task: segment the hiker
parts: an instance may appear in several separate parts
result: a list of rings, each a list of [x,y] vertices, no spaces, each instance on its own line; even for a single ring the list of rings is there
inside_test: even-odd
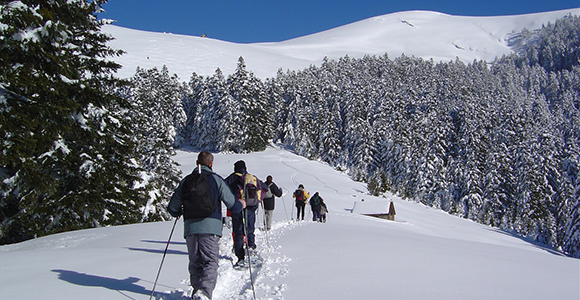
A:
[[[264,221],[266,230],[271,230],[273,212],[275,208],[275,197],[282,197],[282,192],[279,188],[273,181],[273,177],[270,175],[268,175],[265,183],[268,188],[264,196],[263,204],[264,212]]]
[[[239,212],[246,206],[245,200],[237,201],[228,186],[220,176],[212,171],[213,163],[213,154],[204,151],[199,153],[197,160],[197,166],[192,173],[182,180],[175,191],[167,207],[168,212],[174,217],[184,216],[184,236],[186,240],[189,258],[190,283],[193,289],[192,299],[211,299],[213,291],[216,285],[218,275],[219,239],[222,235],[222,224],[221,201],[230,211]],[[204,200],[215,206],[213,210],[207,209],[206,217],[201,216],[201,210],[197,204]],[[204,184],[209,193],[205,198],[190,191]],[[201,175],[205,176],[206,181],[197,181],[196,186],[190,187],[195,181],[187,178],[205,178]]]
[[[310,200],[311,209],[313,214],[313,219],[311,220],[320,222],[322,220],[320,219],[321,213],[321,205],[322,199],[317,191],[312,197]]]
[[[254,230],[255,228],[255,215],[263,196],[267,190],[267,186],[255,176],[248,173],[245,162],[242,159],[234,164],[234,172],[228,176],[225,180],[237,199],[246,199],[246,207],[241,211],[235,212],[231,210],[232,224],[232,232],[234,240],[234,251],[239,261],[235,264],[241,266],[245,264],[244,237],[245,236],[248,248],[252,249],[256,249]],[[254,180],[254,188],[248,188],[247,180]],[[246,195],[245,190],[248,195]]]
[[[296,189],[293,195],[293,198],[296,198],[295,202],[297,210],[297,218],[295,219],[299,220],[300,218],[300,213],[301,215],[301,220],[304,220],[305,204],[306,206],[307,200],[310,196],[304,189],[304,187],[301,183],[298,188],[299,189]]]
[[[326,223],[326,216],[328,212],[328,209],[324,201],[325,200],[321,198],[321,203],[320,218],[320,222]]]

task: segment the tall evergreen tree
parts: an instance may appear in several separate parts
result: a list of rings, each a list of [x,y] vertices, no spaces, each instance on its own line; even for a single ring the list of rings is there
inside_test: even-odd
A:
[[[241,56],[238,61],[238,65],[234,73],[228,77],[228,83],[229,93],[233,100],[237,105],[228,109],[238,110],[236,111],[227,112],[232,116],[231,122],[228,127],[234,134],[233,139],[237,141],[237,145],[228,150],[236,152],[264,151],[268,142],[268,137],[264,132],[266,125],[263,118],[267,116],[266,111],[267,99],[261,81],[255,77],[253,73],[247,71],[244,59]]]
[[[4,148],[0,155],[0,165],[2,177],[0,207],[3,217],[0,229],[1,243],[14,242],[33,237],[62,231],[140,221],[147,197],[144,192],[136,187],[140,180],[137,166],[133,162],[133,145],[126,125],[128,121],[115,112],[128,108],[128,103],[112,92],[115,85],[123,84],[112,76],[120,66],[106,59],[122,53],[105,45],[111,38],[99,31],[105,21],[98,21],[96,15],[105,1],[66,0],[48,0],[44,1],[25,0],[9,2],[5,1],[0,5],[0,82],[1,94],[0,125]]]
[[[128,97],[133,105],[127,113],[132,121],[131,131],[134,137],[139,164],[144,170],[143,176],[147,180],[142,184],[149,193],[150,197],[144,212],[145,220],[157,220],[170,218],[165,208],[179,180],[180,172],[177,168],[177,164],[171,158],[174,154],[174,148],[183,144],[183,136],[182,129],[185,125],[186,119],[182,101],[183,89],[176,76],[170,76],[167,68],[163,67],[160,71],[156,68],[146,70],[138,68],[136,74],[132,79],[132,89]]]

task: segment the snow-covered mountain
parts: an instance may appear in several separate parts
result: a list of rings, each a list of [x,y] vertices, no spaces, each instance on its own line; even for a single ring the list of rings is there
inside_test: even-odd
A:
[[[569,14],[580,15],[580,9],[565,10],[513,16],[477,17],[454,16],[430,11],[412,11],[395,13],[374,17],[315,34],[280,42],[243,44],[221,41],[216,39],[166,33],[147,32],[110,25],[104,27],[104,31],[117,38],[110,43],[113,48],[126,50],[126,54],[115,60],[124,66],[118,75],[122,77],[131,77],[137,67],[147,68],[167,66],[171,73],[176,73],[182,81],[188,80],[192,72],[202,75],[212,75],[218,67],[226,74],[231,74],[235,70],[239,56],[244,57],[248,69],[261,78],[273,77],[280,68],[284,70],[300,70],[312,64],[319,65],[325,57],[335,59],[347,55],[353,58],[358,58],[367,54],[374,55],[388,54],[390,58],[396,58],[402,54],[440,61],[449,61],[459,58],[465,62],[476,60],[492,61],[497,57],[510,52],[508,41],[509,35],[526,28],[531,30]]]
[[[245,159],[249,171],[262,179],[271,174],[278,185],[284,188],[284,196],[277,201],[272,232],[257,231],[258,250],[265,260],[255,279],[256,299],[280,300],[327,299],[427,299],[435,300],[464,299],[510,299],[578,299],[580,260],[564,256],[554,251],[537,246],[505,232],[392,196],[380,197],[369,196],[364,185],[320,162],[311,161],[279,148],[272,147],[263,152],[242,155],[216,154],[213,170],[225,177],[232,172],[234,161]],[[48,236],[11,245],[0,246],[0,299],[86,300],[99,299],[149,299],[173,221],[75,231]],[[155,299],[185,299],[190,294],[187,269],[187,252],[183,236],[183,224],[179,219],[156,288]],[[249,273],[233,270],[232,240],[229,229],[225,228],[220,243],[220,262],[218,282],[214,295],[215,300],[253,299]],[[295,211],[291,194],[300,182],[311,193],[318,191],[329,207],[328,221],[324,224],[307,221],[293,222]],[[197,153],[179,151],[175,159],[181,163],[184,173],[192,172]],[[367,213],[385,213],[393,200],[397,213],[394,222],[363,215]],[[258,225],[263,220],[259,212]]]

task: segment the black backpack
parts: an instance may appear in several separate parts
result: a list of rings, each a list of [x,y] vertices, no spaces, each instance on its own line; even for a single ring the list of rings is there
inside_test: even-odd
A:
[[[304,199],[304,194],[302,190],[296,190],[294,193],[297,203],[299,201],[303,201]]]
[[[208,217],[215,212],[218,201],[214,201],[210,186],[207,177],[210,173],[201,173],[195,172],[185,177],[182,187],[183,214],[185,219],[198,218],[203,218]]]

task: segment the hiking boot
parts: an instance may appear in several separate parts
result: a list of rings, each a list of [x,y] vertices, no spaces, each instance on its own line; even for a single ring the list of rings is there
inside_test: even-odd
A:
[[[252,244],[248,246],[250,249],[254,250],[258,247],[254,244]]]
[[[234,264],[234,268],[237,269],[244,269],[248,267],[248,261],[247,263],[245,259],[240,259]]]

